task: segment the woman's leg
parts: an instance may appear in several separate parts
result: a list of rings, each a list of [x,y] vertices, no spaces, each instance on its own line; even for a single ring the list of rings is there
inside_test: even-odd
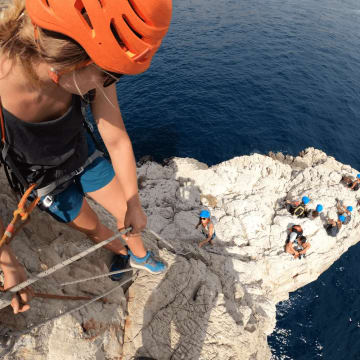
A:
[[[78,215],[73,221],[68,223],[69,226],[86,234],[90,239],[96,243],[103,241],[114,235],[112,231],[102,224],[100,222],[97,215],[91,208],[84,197],[81,209]],[[127,250],[119,239],[112,240],[112,242],[104,247],[116,254],[127,254]]]
[[[127,209],[126,200],[119,181],[115,176],[112,181],[101,189],[87,193],[91,198],[101,205],[115,217],[117,221],[117,225],[119,229],[124,228],[124,223],[126,211]],[[140,233],[136,235],[124,236],[124,237],[130,249],[134,255],[140,258],[145,257],[147,253],[144,247]]]

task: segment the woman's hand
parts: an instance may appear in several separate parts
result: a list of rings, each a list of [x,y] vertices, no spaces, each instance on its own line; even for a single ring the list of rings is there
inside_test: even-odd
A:
[[[23,267],[20,265],[10,269],[4,266],[4,290],[7,290],[19,284],[27,279],[26,273]],[[20,291],[14,295],[11,301],[11,305],[15,314],[19,313],[24,312],[30,309],[30,305],[28,303],[34,295],[32,289],[28,287]]]
[[[4,276],[4,290],[7,290],[13,287],[26,280],[27,278],[25,270],[21,264],[19,263],[10,247],[7,245],[3,245],[0,249],[0,267],[3,272]],[[27,304],[33,296],[33,292],[30,288],[26,288],[13,295],[11,305],[15,314],[26,311],[31,307]]]
[[[128,203],[128,206],[124,221],[125,227],[127,227],[131,226],[133,230],[129,233],[130,237],[132,235],[137,235],[142,232],[141,231],[145,229],[147,222],[147,217],[145,213],[142,208],[140,203]]]

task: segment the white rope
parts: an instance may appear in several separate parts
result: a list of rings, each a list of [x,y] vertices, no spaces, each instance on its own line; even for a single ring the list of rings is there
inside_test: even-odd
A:
[[[25,281],[10,289],[0,296],[0,309],[10,305],[13,294],[19,291],[36,282],[42,278],[44,278],[74,262],[82,258],[100,248],[108,244],[120,236],[127,233],[133,228],[130,227],[123,230],[109,238],[97,244],[62,262],[34,276]]]
[[[175,254],[185,256],[191,253],[192,252],[188,252],[184,253],[175,249],[170,243],[158,234],[156,233],[152,230],[148,229],[147,231],[153,235],[159,240],[163,242],[165,244],[172,249]]]
[[[134,279],[132,277],[126,280],[125,280],[115,287],[111,289],[106,292],[95,297],[86,303],[69,310],[37,324],[30,327],[22,331],[12,333],[16,336],[20,336],[26,334],[30,332],[34,329],[41,326],[60,318],[66,315],[68,315],[81,309],[89,305],[110,294],[116,290]]]
[[[1,359],[10,352],[17,338],[21,336],[29,333],[36,328],[43,326],[53,321],[77,311],[78,311],[87,306],[110,294],[121,287],[134,279],[134,277],[132,277],[126,280],[125,280],[115,287],[106,292],[95,297],[89,301],[83,304],[51,318],[30,327],[24,330],[20,331],[13,331],[9,329],[5,335],[9,338],[8,345],[3,350],[0,354]],[[134,275],[138,273],[136,272]]]
[[[62,286],[70,285],[83,282],[100,278],[118,274],[123,273],[134,271],[133,267],[128,269],[113,271],[108,273],[102,274],[95,276],[87,278],[85,278],[73,281],[62,283],[59,285]]]
[[[55,272],[95,251],[96,250],[106,245],[120,236],[130,231],[133,228],[130,227],[123,230],[111,237],[105,240],[54,266],[40,273],[10,289],[0,297],[0,309],[10,304],[13,294],[19,291],[41,279],[46,277]],[[139,270],[137,270],[132,277],[123,281],[118,285],[110,290],[100,295],[81,305],[32,326],[22,331],[15,331],[9,330],[6,335],[10,339],[9,344],[0,354],[1,358],[10,352],[15,342],[15,338],[29,333],[36,328],[43,326],[53,321],[77,311],[78,311],[87,306],[110,294],[119,288],[133,280],[135,275],[137,274]],[[107,276],[133,271],[135,270],[131,268],[129,269],[115,271],[91,277],[60,284],[60,286],[64,286],[74,284]],[[173,250],[177,254],[182,255],[186,255],[179,252],[166,240],[152,230],[147,230],[153,235]]]

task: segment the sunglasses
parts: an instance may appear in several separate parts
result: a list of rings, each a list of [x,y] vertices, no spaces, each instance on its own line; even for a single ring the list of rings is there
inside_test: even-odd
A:
[[[207,218],[204,218],[200,217],[201,220],[207,220]]]
[[[120,79],[124,74],[121,74],[113,72],[106,71],[102,69],[101,69],[105,74],[106,75],[104,80],[103,85],[104,88],[109,86],[119,81]]]
[[[125,74],[121,74],[113,72],[107,71],[99,67],[95,64],[94,64],[92,60],[88,60],[88,61],[83,62],[74,67],[70,68],[64,70],[59,72],[53,69],[53,68],[49,71],[49,75],[52,80],[57,84],[59,84],[60,78],[62,76],[72,71],[81,69],[86,67],[90,65],[94,65],[95,66],[106,75],[103,82],[103,86],[104,88],[109,86],[120,80],[119,79]]]

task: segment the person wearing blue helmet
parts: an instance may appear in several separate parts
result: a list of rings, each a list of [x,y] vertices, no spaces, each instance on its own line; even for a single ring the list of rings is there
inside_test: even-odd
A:
[[[305,236],[303,236],[303,231],[300,225],[294,225],[289,229],[289,233],[286,242],[285,247],[285,251],[290,254],[295,258],[302,259],[300,258],[305,257],[306,252],[307,252],[311,245],[310,244],[307,240]]]
[[[207,244],[209,244],[213,245],[213,241],[216,237],[214,225],[213,220],[212,222],[210,211],[206,210],[202,210],[199,215],[199,221],[195,228],[197,229],[200,225],[201,227],[201,231],[204,236],[205,236],[205,240],[204,240],[199,243],[199,247],[201,247]]]
[[[345,225],[348,224],[351,220],[351,215],[353,208],[354,207],[350,206],[345,207],[338,199],[337,201],[337,208],[338,214],[344,216],[345,218],[345,220],[341,222]]]
[[[336,237],[340,230],[344,221],[346,220],[345,216],[341,215],[339,215],[337,221],[330,219],[328,219],[328,223],[325,225],[325,229],[328,235],[334,237]]]
[[[296,215],[299,218],[303,218],[307,216],[308,212],[307,205],[310,201],[310,200],[307,196],[303,196],[301,200],[302,201],[294,201],[286,200],[285,204],[287,209],[292,215]]]
[[[319,204],[317,205],[315,210],[310,210],[307,215],[308,218],[312,220],[313,220],[319,216],[319,215],[323,210],[323,205],[321,204]]]
[[[359,190],[360,186],[360,174],[357,174],[356,178],[354,180],[352,176],[343,176],[341,180],[345,185],[346,186],[352,190],[355,191]]]

